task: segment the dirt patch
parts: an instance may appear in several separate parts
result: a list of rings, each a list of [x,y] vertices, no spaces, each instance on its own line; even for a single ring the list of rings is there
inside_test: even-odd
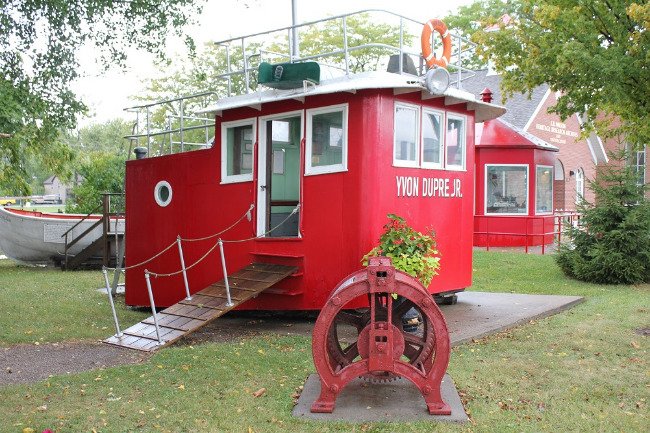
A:
[[[116,347],[98,342],[63,342],[65,343],[25,344],[0,348],[0,386],[24,383],[31,383],[46,379],[51,375],[70,374],[96,369],[121,365],[142,363],[153,354]],[[198,331],[180,340],[176,345],[193,345],[212,342],[222,343],[227,342],[234,342],[261,335],[297,335],[310,336],[317,313],[247,312],[236,312],[211,323]]]
[[[208,342],[235,342],[244,339],[262,335],[292,335],[311,336],[314,324],[317,317],[317,312],[268,312],[256,311],[254,312],[234,312],[216,320],[179,341],[177,344],[184,345],[193,345]]]
[[[64,343],[52,343],[36,345],[30,344],[23,344],[4,348],[0,348],[0,386],[24,383],[31,383],[48,378],[50,375],[71,374],[94,369],[143,362],[151,355],[145,353],[122,349],[98,342],[66,342]]]

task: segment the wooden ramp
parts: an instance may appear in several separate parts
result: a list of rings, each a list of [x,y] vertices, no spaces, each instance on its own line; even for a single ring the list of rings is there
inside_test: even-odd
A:
[[[194,294],[190,300],[184,299],[172,306],[157,313],[160,335],[163,343],[159,344],[157,338],[153,315],[141,322],[123,331],[123,335],[119,337],[113,336],[104,340],[105,343],[142,351],[154,351],[160,348],[173,344],[176,340],[197,330],[248,300],[255,297],[263,291],[297,271],[298,267],[271,264],[253,263],[228,277],[233,306],[226,306],[227,301],[225,285],[223,280],[208,287]]]

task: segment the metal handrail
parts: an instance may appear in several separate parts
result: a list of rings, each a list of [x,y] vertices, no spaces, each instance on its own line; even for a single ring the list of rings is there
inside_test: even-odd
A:
[[[251,84],[257,69],[253,64],[263,61],[264,54],[271,54],[285,58],[290,62],[297,62],[342,56],[337,66],[348,76],[351,72],[351,63],[350,54],[360,50],[378,48],[399,54],[399,75],[404,73],[404,55],[420,58],[418,74],[427,72],[419,53],[404,45],[405,26],[424,26],[423,22],[383,9],[366,9],[353,12],[278,28],[223,40],[213,43],[218,47],[224,47],[226,55],[225,72],[212,77],[217,80],[225,80],[228,88],[224,90],[226,96],[243,93],[252,93]],[[176,151],[173,144],[180,144],[180,153],[185,151],[184,131],[212,128],[215,122],[198,125],[186,125],[185,121],[202,121],[202,118],[185,115],[186,101],[194,98],[219,97],[218,92],[210,91],[129,107],[124,111],[136,113],[137,119],[133,134],[124,137],[130,140],[131,146],[135,143],[139,145],[141,139],[146,139],[147,152],[151,153],[152,139],[162,136],[169,136],[169,153]],[[381,39],[350,47],[350,34],[347,23],[349,17],[369,13],[387,14],[389,18],[399,20],[399,42],[398,46],[381,43]],[[302,28],[341,20],[343,35],[342,45],[339,49],[301,56],[299,46],[294,47],[295,42],[291,36]],[[462,65],[466,58],[465,53],[471,52],[477,45],[463,36],[451,33],[453,50],[449,65],[450,71],[455,77],[456,87],[461,88],[461,82],[474,73]],[[165,129],[152,130],[151,124],[152,108],[174,103],[180,104],[179,114],[173,114],[179,121],[179,126],[172,128],[171,121]],[[259,52],[251,51],[249,41],[266,35],[277,34],[287,31],[289,38],[288,53],[273,53],[260,44]],[[244,84],[240,92],[235,92],[232,85],[233,77],[242,77]],[[240,53],[240,58],[233,65],[231,49]],[[159,147],[161,153],[167,152],[164,138]],[[172,134],[180,134],[180,141],[172,140]],[[140,121],[145,122],[145,131],[140,131]],[[256,57],[260,59],[253,62]]]
[[[485,236],[485,244],[486,251],[490,251],[490,236],[502,236],[525,237],[525,252],[528,253],[529,247],[529,238],[544,237],[551,235],[558,240],[553,242],[559,245],[561,244],[561,237],[563,230],[563,225],[564,221],[568,216],[570,224],[573,224],[574,220],[580,220],[581,215],[573,210],[565,213],[554,213],[546,215],[539,215],[526,218],[525,225],[525,233],[509,232],[500,232],[490,231],[490,219],[499,218],[507,218],[513,216],[495,215],[481,215],[481,217],[490,217],[485,219],[485,231],[474,231],[474,235],[481,235]],[[529,222],[534,221],[542,220],[542,228],[543,232],[539,233],[529,233]],[[549,232],[544,230],[546,226],[546,221],[551,218],[553,219],[553,231]],[[542,254],[545,254],[546,243],[542,240],[541,248]]]
[[[347,28],[345,21],[348,17],[366,13],[382,13],[400,19],[400,34],[403,34],[405,21],[411,24],[425,25],[423,22],[392,12],[382,9],[365,9],[354,12],[338,15],[294,25],[282,27],[238,37],[235,37],[215,42],[215,45],[225,47],[229,50],[229,44],[236,41],[241,41],[242,48],[244,52],[243,58],[246,58],[245,53],[245,40],[275,33],[286,31],[290,34],[294,30],[301,28],[339,19],[343,20],[344,44],[343,48],[332,53],[320,53],[316,55],[294,57],[290,54],[276,53],[288,58],[292,62],[296,62],[334,55],[344,54],[346,57],[346,74],[350,73],[347,58],[348,53],[358,48],[347,46]],[[472,72],[471,70],[462,66],[462,54],[477,46],[475,43],[461,35],[449,32],[456,43],[454,47],[455,50],[453,54],[458,57],[459,63],[454,63],[450,62],[449,66],[458,69],[458,74],[456,82],[457,86],[460,87],[460,82],[468,77],[463,78],[460,72]],[[216,76],[218,78],[229,78],[235,75],[246,74],[245,81],[249,82],[248,73],[255,69],[244,67],[243,70],[232,71]],[[398,51],[400,53],[419,55],[419,53],[408,53],[404,48],[403,42],[400,37],[400,47],[386,46]],[[399,74],[403,70],[402,59],[400,55],[400,65]],[[470,49],[463,50],[463,44],[470,47]],[[247,86],[246,93],[250,93],[250,89]]]
[[[105,241],[104,250],[105,248],[104,255],[105,255],[104,262],[107,262],[107,246],[106,241],[110,228],[109,226],[111,217],[118,217],[124,215],[124,213],[114,212],[110,212],[110,198],[113,196],[124,196],[124,193],[102,193],[102,201],[103,202],[82,218],[65,232],[65,233],[60,236],[63,237],[65,242],[64,251],[64,258],[65,266],[67,269],[68,261],[68,252],[72,246],[73,246],[99,226],[102,225],[103,237]],[[80,234],[70,241],[68,241],[68,237],[77,226],[86,221],[100,210],[102,210],[102,216],[94,223]]]

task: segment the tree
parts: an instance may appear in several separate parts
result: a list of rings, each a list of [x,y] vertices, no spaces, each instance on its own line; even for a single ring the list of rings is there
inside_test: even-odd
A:
[[[73,131],[67,131],[63,137],[63,141],[69,146],[75,149],[76,158],[83,160],[85,154],[99,152],[104,152],[119,155],[126,160],[127,146],[127,141],[123,138],[131,133],[133,124],[123,119],[118,118],[107,121],[103,123],[94,123]]]
[[[123,191],[124,181],[124,158],[113,153],[103,152],[95,152],[88,155],[83,162],[78,165],[77,172],[83,179],[81,183],[73,187],[73,199],[66,203],[66,212],[79,213],[89,213],[98,211],[98,207],[101,203],[101,194],[109,192],[118,193]]]
[[[230,82],[224,77],[219,77],[228,71],[228,61],[232,72],[244,70],[243,54],[239,44],[231,44],[228,58],[225,46],[208,43],[198,49],[195,56],[159,62],[161,69],[169,71],[164,76],[145,80],[145,91],[136,98],[148,102],[169,100],[183,96],[213,91],[215,96],[184,101],[184,116],[192,115],[197,109],[203,108],[215,99],[233,94],[246,93],[246,84],[243,74],[232,74]],[[309,56],[325,52],[340,50],[344,46],[341,20],[337,19],[303,28],[300,33],[300,56]],[[399,27],[373,22],[367,13],[347,18],[347,27],[350,48],[373,40],[399,47]],[[254,69],[263,61],[275,63],[288,61],[289,51],[288,35],[283,31],[279,37],[267,36],[246,42],[247,67]],[[392,51],[380,47],[372,47],[352,51],[350,55],[350,71],[355,72],[374,70]],[[176,130],[181,127],[179,123],[180,103],[169,102],[156,107],[151,116],[151,129],[156,130]],[[181,140],[178,133],[155,136],[153,148],[168,146],[170,140]],[[205,130],[197,130],[185,132],[184,140],[197,143],[205,142]],[[344,55],[324,59],[329,63],[340,67],[344,66]],[[250,74],[249,90],[257,87],[256,74]],[[414,36],[407,33],[402,36],[406,46],[411,42]],[[185,126],[200,125],[201,121],[185,120]]]
[[[499,73],[503,75],[502,85],[505,97],[517,92],[527,92],[544,83],[562,94],[553,110],[563,118],[578,113],[586,113],[587,127],[596,128],[601,133],[614,128],[613,123],[598,123],[597,117],[603,115],[609,119],[619,118],[622,122],[616,133],[624,133],[628,142],[640,147],[650,141],[650,63],[648,59],[650,43],[650,3],[630,0],[508,0],[502,8],[495,0],[486,0],[458,9],[460,18],[453,23],[471,35],[478,46],[477,53],[485,60],[490,59]],[[510,20],[503,20],[503,12],[509,13]]]
[[[154,2],[143,0],[96,0],[91,2],[83,0],[7,0],[0,8],[0,134],[0,186],[27,193],[29,188],[23,162],[31,155],[37,157],[54,172],[63,173],[71,160],[71,153],[60,139],[59,132],[63,129],[72,129],[76,124],[76,116],[84,112],[86,107],[70,89],[70,85],[79,75],[78,47],[90,44],[99,54],[98,61],[104,68],[114,64],[123,65],[127,57],[127,50],[132,47],[146,50],[162,57],[166,40],[172,34],[181,34],[182,29],[200,9],[193,0],[161,0]]]
[[[139,99],[147,101],[163,100],[208,91],[215,92],[220,97],[227,96],[228,83],[226,79],[217,77],[227,71],[226,51],[224,47],[210,43],[205,45],[191,59],[176,59],[165,64],[182,65],[162,77],[149,79],[145,83],[146,90]],[[339,50],[343,48],[343,33],[341,20],[329,20],[324,23],[301,29],[300,36],[300,46],[301,56],[309,56],[324,52]],[[399,27],[373,22],[367,14],[347,18],[347,27],[350,47],[358,46],[367,42],[380,40],[384,43],[399,47]],[[254,68],[259,64],[260,52],[264,51],[263,60],[275,62],[287,62],[289,57],[288,38],[283,31],[283,36],[261,42],[247,43],[247,53],[250,57],[248,66]],[[352,73],[375,69],[389,51],[384,48],[365,48],[353,51],[350,56]],[[236,44],[230,51],[231,70],[243,70],[243,54]],[[233,93],[243,93],[246,89],[242,75],[234,75],[230,84]],[[327,62],[343,66],[344,56],[328,58]],[[405,46],[411,42],[413,35],[403,34]],[[255,74],[251,75],[250,89],[256,89]],[[282,53],[277,55],[269,53]]]
[[[567,231],[568,241],[561,245],[556,256],[557,263],[568,276],[588,282],[612,284],[627,284],[650,282],[650,203],[645,197],[645,186],[637,184],[638,175],[630,165],[625,163],[628,156],[623,151],[610,155],[611,164],[605,168],[595,181],[590,181],[589,186],[596,194],[596,203],[581,202],[578,209],[582,215],[579,227],[570,227]]]
[[[75,175],[79,175],[84,179],[81,183],[73,187],[72,196],[66,204],[66,211],[77,213],[89,213],[97,210],[97,206],[101,205],[101,194],[107,192],[120,192],[124,191],[125,163],[127,150],[126,141],[123,137],[132,132],[130,123],[121,119],[114,119],[103,123],[92,124],[66,134],[64,140],[68,146],[76,151],[73,165]]]
[[[349,66],[351,72],[356,73],[365,71],[376,70],[389,54],[395,54],[394,51],[382,47],[354,48],[365,44],[378,42],[395,47],[399,47],[400,35],[400,27],[375,21],[368,13],[353,15],[346,18],[346,27],[348,35],[348,45],[350,49]],[[343,23],[341,19],[332,19],[309,27],[300,31],[300,56],[309,56],[321,53],[341,50],[344,46],[344,40]],[[286,37],[281,43],[277,42],[272,46],[271,51],[288,53],[288,41]],[[324,59],[326,63],[344,67],[344,55],[335,56]],[[403,44],[408,47],[415,36],[406,32],[403,35]]]

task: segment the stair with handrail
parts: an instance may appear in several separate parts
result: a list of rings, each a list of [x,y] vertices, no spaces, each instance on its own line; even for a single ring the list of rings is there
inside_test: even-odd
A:
[[[85,216],[62,235],[65,239],[64,256],[61,264],[62,270],[71,270],[78,269],[83,266],[109,266],[113,260],[118,261],[119,243],[124,241],[124,215],[123,206],[119,206],[120,200],[123,204],[124,193],[103,193],[102,198],[102,203]],[[82,240],[96,233],[95,229],[101,225],[103,233],[82,250],[74,255],[70,255],[71,248]],[[73,237],[73,230],[83,223],[94,217],[101,211],[101,217],[81,233]],[[115,257],[110,253],[115,250]],[[116,206],[122,209],[115,210]]]

